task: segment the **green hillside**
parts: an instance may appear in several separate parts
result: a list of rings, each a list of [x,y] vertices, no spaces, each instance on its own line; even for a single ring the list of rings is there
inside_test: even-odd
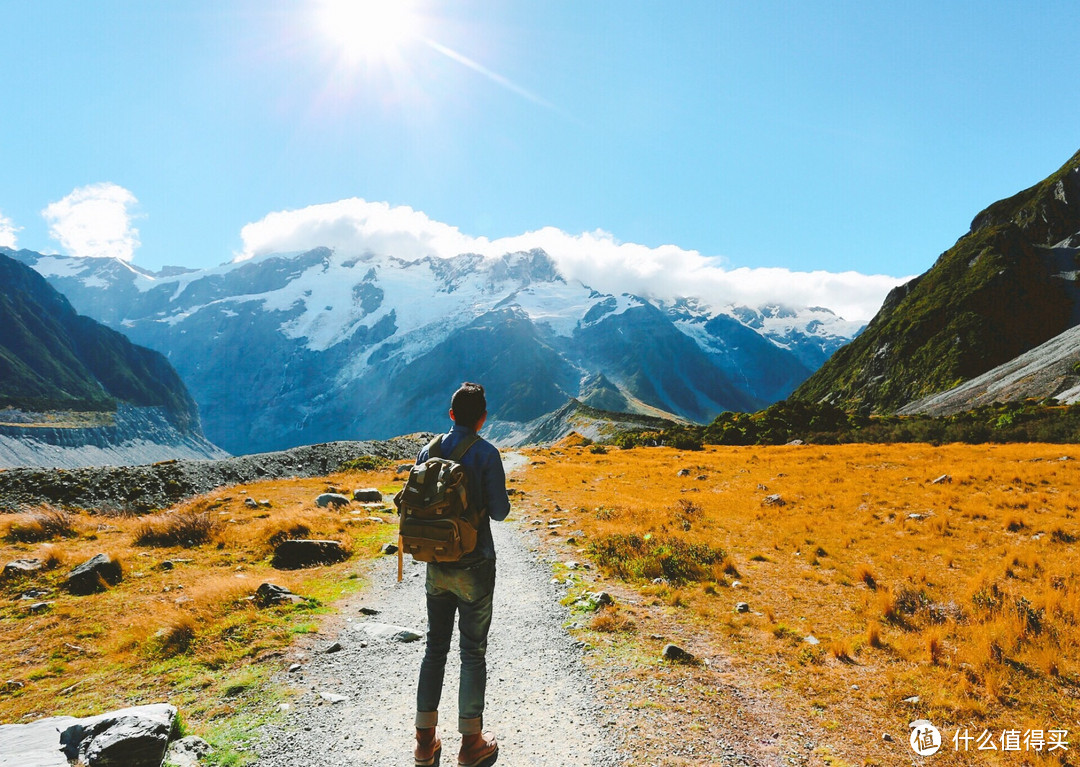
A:
[[[988,207],[975,218],[968,233],[942,255],[928,272],[891,292],[876,317],[856,340],[836,352],[829,361],[794,392],[792,399],[812,402],[827,401],[849,410],[889,414],[912,400],[952,387],[1009,360],[1068,329],[1080,320],[1080,292],[1076,279],[1078,242],[1070,242],[1071,247],[1054,247],[1080,232],[1080,151],[1059,170],[1041,183]]]

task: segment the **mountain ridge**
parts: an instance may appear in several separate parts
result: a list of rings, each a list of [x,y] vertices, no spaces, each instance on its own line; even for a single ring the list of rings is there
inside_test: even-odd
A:
[[[889,293],[880,311],[852,343],[842,348],[791,394],[794,399],[831,402],[846,409],[889,414],[912,402],[949,389],[1005,363],[1080,323],[1080,155],[1078,151],[1060,168],[1044,180],[1004,200],[993,203],[975,216],[968,231],[926,272]]]
[[[463,380],[481,380],[492,391],[490,423],[506,422],[508,433],[563,406],[569,399],[603,395],[605,404],[624,404],[634,411],[704,421],[727,409],[753,409],[783,397],[810,372],[812,364],[848,341],[860,327],[824,309],[792,311],[781,308],[710,307],[692,299],[675,305],[628,294],[608,294],[563,278],[552,258],[540,249],[489,258],[476,255],[408,260],[372,253],[341,253],[317,247],[303,253],[271,254],[206,270],[163,270],[153,274],[127,265],[20,251],[14,255],[40,271],[76,305],[142,343],[167,355],[196,396],[209,437],[234,453],[256,452],[360,436],[376,438],[429,428],[430,413],[444,410],[446,396]],[[735,316],[736,309],[759,320],[759,329],[749,328]]]

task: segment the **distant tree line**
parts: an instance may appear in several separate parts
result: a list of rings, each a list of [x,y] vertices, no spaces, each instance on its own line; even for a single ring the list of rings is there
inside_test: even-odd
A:
[[[723,412],[707,425],[680,425],[660,430],[635,430],[620,433],[609,442],[621,448],[664,445],[684,450],[702,449],[704,445],[781,445],[797,440],[811,444],[923,442],[937,444],[958,442],[972,444],[1028,442],[1057,443],[1080,443],[1080,405],[1062,406],[1051,400],[997,403],[950,416],[877,416],[846,412],[830,404],[783,401],[755,413]]]

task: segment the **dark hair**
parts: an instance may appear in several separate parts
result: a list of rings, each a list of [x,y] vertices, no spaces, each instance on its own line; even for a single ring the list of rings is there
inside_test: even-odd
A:
[[[468,428],[474,428],[487,410],[485,392],[483,386],[475,383],[464,382],[452,396],[451,407],[453,411],[455,423]]]

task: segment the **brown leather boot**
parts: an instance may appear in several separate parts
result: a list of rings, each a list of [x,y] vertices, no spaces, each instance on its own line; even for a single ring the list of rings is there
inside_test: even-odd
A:
[[[458,758],[459,767],[478,767],[492,763],[487,761],[497,754],[498,746],[495,736],[489,732],[469,734],[462,735],[462,743]]]
[[[417,728],[416,733],[417,744],[414,751],[414,758],[416,767],[428,767],[437,764],[441,747],[441,741],[437,734],[437,727]]]

